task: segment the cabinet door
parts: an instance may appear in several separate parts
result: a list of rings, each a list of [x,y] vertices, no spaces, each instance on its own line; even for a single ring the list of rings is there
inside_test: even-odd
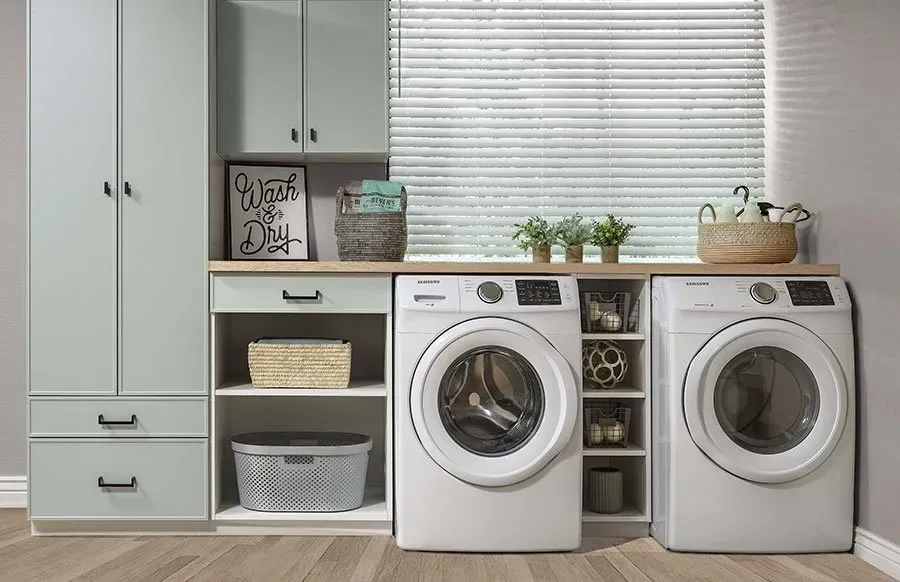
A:
[[[218,69],[218,149],[222,154],[299,152],[303,149],[300,142],[301,122],[300,104],[301,88],[301,21],[299,0],[221,0],[218,5]]]
[[[116,309],[116,223],[117,203],[116,180],[116,0],[31,0],[30,5],[30,148],[29,307],[30,393],[35,394],[114,394],[116,390]]]
[[[305,134],[307,152],[387,152],[387,17],[385,0],[307,0],[304,17],[306,29],[305,63],[306,77],[305,117],[307,130]]]
[[[121,0],[121,167],[126,195],[122,197],[120,281],[121,291],[121,394],[205,394],[205,333],[208,315],[206,284],[206,216],[208,156],[206,82],[206,0]]]

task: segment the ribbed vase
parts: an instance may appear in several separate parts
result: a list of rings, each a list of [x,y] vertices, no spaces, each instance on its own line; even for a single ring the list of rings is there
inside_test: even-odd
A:
[[[589,510],[596,513],[609,514],[623,512],[623,475],[621,470],[611,467],[597,467],[590,469],[588,479],[588,492],[587,505]]]

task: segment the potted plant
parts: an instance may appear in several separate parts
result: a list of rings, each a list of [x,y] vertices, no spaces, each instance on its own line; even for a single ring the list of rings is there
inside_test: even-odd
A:
[[[631,231],[636,227],[632,224],[625,223],[622,219],[617,218],[612,214],[608,214],[606,219],[602,223],[594,220],[590,243],[601,248],[601,258],[603,263],[619,263],[619,246],[627,241]]]
[[[515,224],[516,230],[513,236],[513,240],[518,241],[518,247],[524,250],[532,250],[533,263],[549,263],[551,259],[551,245],[555,242],[556,236],[556,231],[544,218],[534,216],[529,218],[524,224]]]
[[[580,214],[576,213],[558,222],[556,228],[557,239],[561,245],[565,247],[565,261],[571,263],[579,263],[583,261],[583,245],[589,241],[592,233],[592,229],[591,225],[584,223],[583,218]]]

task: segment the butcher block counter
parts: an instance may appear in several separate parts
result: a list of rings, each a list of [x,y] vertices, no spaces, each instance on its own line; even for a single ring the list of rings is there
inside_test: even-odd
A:
[[[210,261],[209,268],[210,273],[306,273],[365,274],[573,274],[596,275],[676,275],[699,276],[737,275],[792,276],[838,276],[841,272],[838,264],[741,264],[719,265],[696,263],[629,263],[605,264],[593,262],[581,263],[480,262],[371,262],[265,261]]]

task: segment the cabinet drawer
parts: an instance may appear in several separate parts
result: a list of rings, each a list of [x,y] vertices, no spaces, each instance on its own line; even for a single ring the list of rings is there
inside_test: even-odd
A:
[[[205,519],[207,515],[207,441],[143,440],[64,441],[46,440],[30,442],[29,515],[33,519]]]
[[[213,275],[212,280],[212,310],[216,312],[308,313],[344,312],[369,313],[386,313],[390,311],[391,301],[391,276],[354,276],[258,275]]]
[[[113,399],[31,399],[30,404],[30,437],[70,436],[69,437],[207,437],[207,402],[206,398],[156,400],[117,398]]]

